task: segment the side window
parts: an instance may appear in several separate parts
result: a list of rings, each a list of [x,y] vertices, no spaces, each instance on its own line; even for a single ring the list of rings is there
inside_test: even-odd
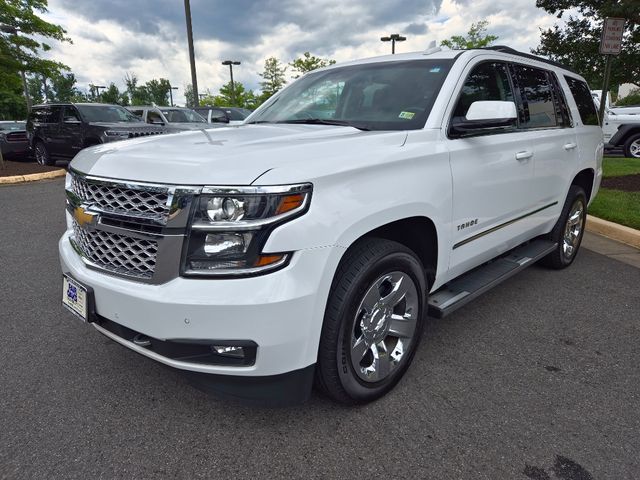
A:
[[[212,109],[211,112],[211,122],[225,122],[227,121],[227,117],[224,111],[216,109]]]
[[[131,113],[139,117],[142,119],[144,115],[144,111],[141,109],[137,109],[133,110],[129,110]]]
[[[31,113],[32,121],[39,124],[43,123],[47,123],[50,113],[50,109],[47,107],[37,107],[32,109]]]
[[[556,76],[554,72],[548,72],[548,76],[551,82],[553,89],[553,93],[554,103],[556,107],[556,114],[560,127],[572,127],[572,122],[570,112],[568,108],[565,96]]]
[[[80,117],[77,111],[74,107],[70,106],[65,106],[64,108],[63,119],[64,122],[80,122]]]
[[[157,112],[152,110],[148,110],[147,113],[147,123],[164,123],[164,121],[160,114]]]
[[[504,63],[496,62],[486,62],[476,66],[469,74],[463,86],[457,103],[453,113],[453,117],[465,117],[470,106],[473,102],[489,100],[498,101],[514,101],[513,93],[508,78],[507,68]]]
[[[598,116],[588,85],[583,81],[571,77],[565,76],[567,82],[572,95],[577,105],[582,122],[585,125],[599,125]]]
[[[520,93],[522,102],[521,119],[521,128],[537,128],[554,127],[558,125],[556,114],[556,109],[553,101],[552,90],[546,71],[537,68],[521,65],[514,65],[515,76]]]

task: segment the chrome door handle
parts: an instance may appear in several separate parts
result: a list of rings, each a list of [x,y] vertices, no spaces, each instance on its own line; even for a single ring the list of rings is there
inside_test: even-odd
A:
[[[515,158],[518,160],[526,160],[532,157],[533,156],[533,152],[531,151],[520,151],[522,152],[518,152],[515,154]]]
[[[577,144],[575,143],[568,143],[564,145],[563,148],[568,151],[576,148],[577,146]]]

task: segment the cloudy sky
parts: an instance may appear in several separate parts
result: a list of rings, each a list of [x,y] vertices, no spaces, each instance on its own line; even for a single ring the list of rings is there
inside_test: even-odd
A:
[[[407,41],[397,45],[397,51],[405,52],[425,49],[433,39],[438,42],[456,34],[464,34],[472,22],[487,19],[490,23],[489,32],[500,37],[498,42],[525,51],[538,45],[540,28],[548,27],[559,20],[535,7],[535,0],[226,0],[191,0],[199,91],[208,90],[215,94],[220,86],[228,81],[228,68],[219,64],[223,59],[241,60],[242,64],[234,69],[234,78],[252,89],[258,89],[264,59],[273,55],[286,63],[304,52],[341,61],[390,53],[390,44],[378,41],[381,35],[400,33],[407,36]],[[70,66],[82,89],[90,83],[108,85],[111,80],[122,88],[125,72],[135,73],[143,84],[149,79],[163,77],[179,88],[176,98],[182,103],[184,87],[190,80],[183,0],[50,0],[47,20],[63,25],[74,44],[55,44],[49,56]]]

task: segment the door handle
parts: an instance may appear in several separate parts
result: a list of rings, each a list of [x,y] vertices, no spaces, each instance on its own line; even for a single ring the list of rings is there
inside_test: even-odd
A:
[[[568,143],[564,145],[563,148],[568,151],[576,148],[577,146],[577,144],[575,143]]]
[[[520,151],[522,152],[518,152],[515,154],[515,158],[518,160],[526,160],[532,157],[533,156],[533,152],[531,151]]]

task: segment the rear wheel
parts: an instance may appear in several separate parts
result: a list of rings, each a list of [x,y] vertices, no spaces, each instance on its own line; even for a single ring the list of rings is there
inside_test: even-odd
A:
[[[42,141],[37,141],[34,147],[34,154],[37,162],[41,165],[53,165],[54,161],[52,160],[48,151],[45,145]]]
[[[626,157],[635,158],[640,158],[640,133],[633,135],[625,142],[624,149],[624,153]]]
[[[336,401],[347,404],[365,403],[379,398],[389,391],[402,377],[412,360],[424,326],[423,315],[426,304],[427,282],[422,264],[413,252],[397,242],[372,238],[355,245],[345,256],[334,280],[327,306],[319,350],[316,377],[318,387]]]
[[[587,203],[585,191],[580,186],[572,185],[567,196],[561,215],[553,230],[549,235],[549,239],[557,243],[556,249],[541,260],[542,264],[551,268],[558,269],[567,268],[574,260],[580,247],[586,222]]]

